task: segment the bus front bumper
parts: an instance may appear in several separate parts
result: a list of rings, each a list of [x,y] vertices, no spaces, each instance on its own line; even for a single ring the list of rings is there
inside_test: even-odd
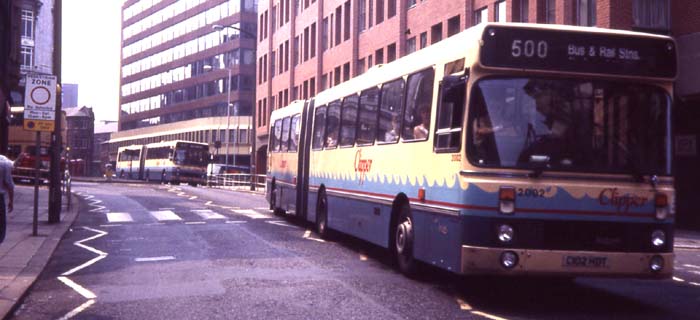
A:
[[[674,254],[670,252],[657,253],[637,252],[600,252],[523,249],[493,248],[469,246],[463,245],[461,252],[461,274],[529,275],[550,276],[602,276],[648,278],[670,278],[673,272]],[[652,271],[652,265],[659,269]]]

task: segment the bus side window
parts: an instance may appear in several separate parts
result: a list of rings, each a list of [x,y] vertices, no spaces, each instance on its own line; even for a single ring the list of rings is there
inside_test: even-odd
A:
[[[377,139],[383,143],[396,143],[399,139],[401,122],[401,118],[403,110],[404,80],[401,78],[385,84],[382,86],[381,103],[379,115],[379,125]]]
[[[280,151],[283,152],[287,152],[289,149],[289,144],[290,122],[290,117],[285,117],[282,121],[282,129],[281,144]]]
[[[440,99],[438,109],[435,148],[436,152],[456,152],[460,151],[462,126],[465,106],[467,76],[458,77],[449,76],[444,78],[440,86]]]
[[[405,108],[403,129],[402,136],[404,140],[424,140],[428,137],[430,126],[431,107],[433,95],[434,69],[430,68],[413,74],[408,77]]]
[[[280,142],[282,127],[282,120],[280,119],[276,120],[273,129],[274,129],[273,134],[273,144],[271,150],[277,152],[280,150]]]
[[[292,152],[296,152],[298,149],[299,138],[301,130],[300,114],[297,114],[292,117],[291,121],[290,132],[290,138],[289,151]]]
[[[340,112],[341,102],[338,100],[330,103],[328,107],[326,119],[326,132],[325,147],[328,149],[336,148],[338,144],[338,138],[340,126]]]
[[[323,148],[324,144],[325,131],[326,123],[326,106],[321,106],[316,109],[315,114],[313,130],[312,143],[312,148],[316,150]]]
[[[353,146],[355,142],[357,129],[358,107],[358,95],[356,94],[351,96],[346,97],[343,101],[341,119],[340,147]]]
[[[374,143],[377,131],[377,120],[379,97],[379,88],[371,88],[366,90],[361,93],[360,102],[358,127],[357,138],[357,145],[370,145]]]

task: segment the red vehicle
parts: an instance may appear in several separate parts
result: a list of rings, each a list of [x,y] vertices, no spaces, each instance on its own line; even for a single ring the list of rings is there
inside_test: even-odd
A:
[[[35,161],[36,157],[34,154],[26,153],[20,153],[14,162],[12,173],[13,178],[16,182],[29,181],[33,182],[35,178],[36,163]],[[40,171],[39,175],[41,183],[48,183],[50,178],[49,174],[50,162],[50,156],[43,147],[40,157],[41,161],[40,166]],[[62,177],[66,167],[65,158],[61,158],[60,167]]]

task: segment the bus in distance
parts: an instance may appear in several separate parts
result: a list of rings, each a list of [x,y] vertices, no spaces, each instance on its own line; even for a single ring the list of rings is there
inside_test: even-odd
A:
[[[634,32],[556,25],[484,23],[387,64],[376,66],[345,82],[271,113],[266,197],[275,213],[287,213],[314,224],[322,238],[332,229],[389,249],[402,273],[414,274],[419,262],[460,274],[556,276],[609,276],[660,279],[671,277],[673,268],[674,182],[671,167],[671,111],[677,56],[675,42],[670,37]]]
[[[206,170],[209,157],[208,144],[188,141],[175,140],[148,144],[123,147],[119,148],[117,159],[117,177],[176,184],[187,183],[193,186],[206,184]]]

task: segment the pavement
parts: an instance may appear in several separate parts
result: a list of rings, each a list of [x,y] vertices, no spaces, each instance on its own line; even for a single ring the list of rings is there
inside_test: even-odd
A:
[[[37,236],[33,236],[34,190],[34,186],[16,185],[15,194],[14,211],[8,214],[7,238],[0,245],[0,318],[5,319],[19,306],[25,294],[40,275],[63,236],[76,219],[80,205],[77,197],[73,197],[70,208],[67,207],[67,197],[62,198],[62,209],[60,222],[55,224],[48,224],[48,189],[44,186],[39,188],[38,213],[38,231]],[[675,239],[675,249],[695,249],[700,250],[700,231],[686,230],[676,230]],[[77,178],[73,181],[84,181],[110,183],[133,182],[133,180],[117,180],[106,182],[100,178]]]
[[[0,245],[0,318],[5,319],[21,302],[24,295],[40,275],[63,236],[76,219],[79,205],[76,197],[72,199],[70,208],[67,207],[67,198],[63,198],[59,223],[48,224],[48,188],[44,186],[39,187],[38,200],[38,211],[37,236],[33,236],[34,196],[34,187],[26,185],[17,185],[15,189],[14,210],[7,215],[7,231],[5,240]]]

